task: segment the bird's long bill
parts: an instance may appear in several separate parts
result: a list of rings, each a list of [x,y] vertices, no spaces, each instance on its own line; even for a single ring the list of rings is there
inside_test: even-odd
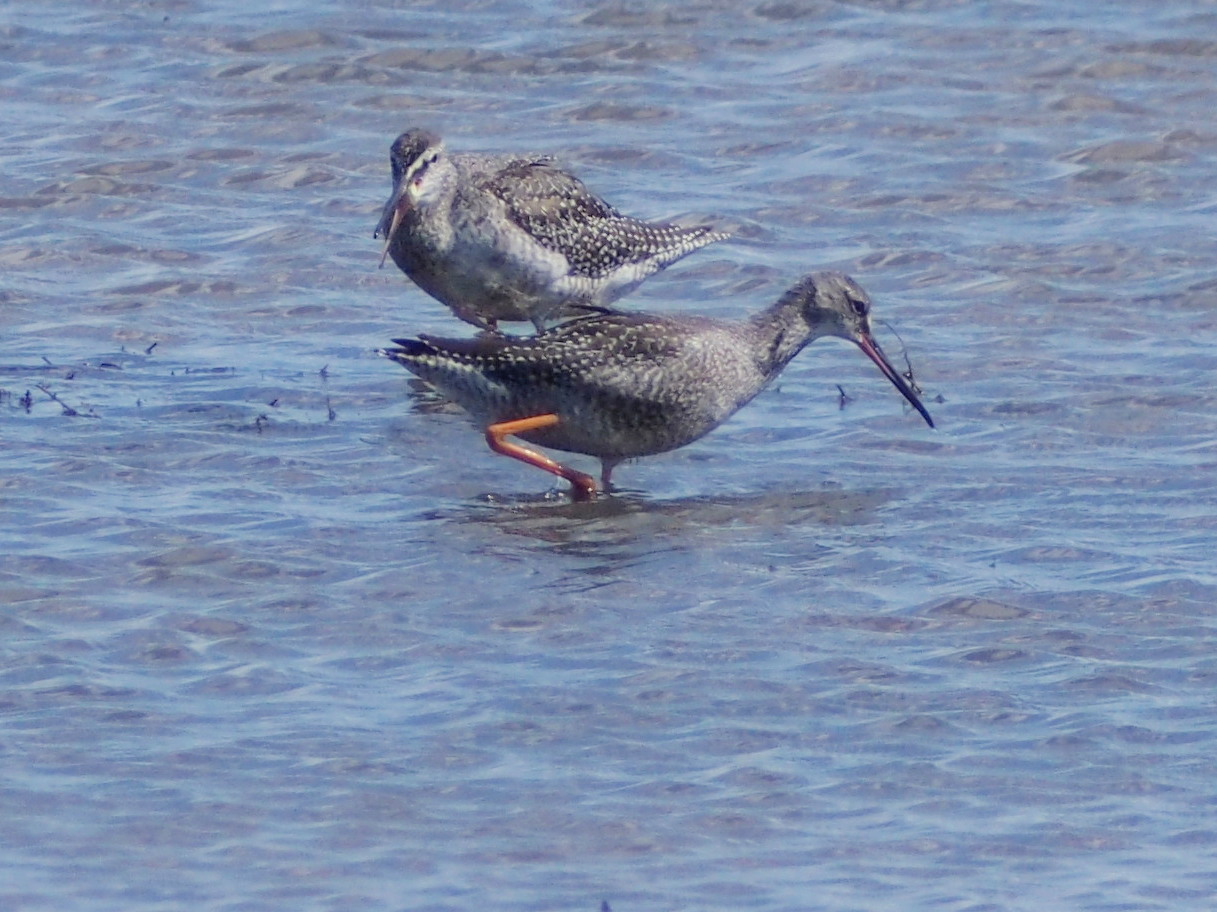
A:
[[[409,200],[405,192],[404,184],[394,188],[393,193],[384,208],[381,219],[374,232],[374,237],[383,236],[385,241],[378,269],[382,268],[388,255],[392,240],[409,205]]]
[[[890,363],[876,341],[868,335],[861,335],[853,340],[862,350],[879,368],[884,375],[900,392],[919,413],[930,427],[934,427],[934,422],[928,412],[912,389]]]

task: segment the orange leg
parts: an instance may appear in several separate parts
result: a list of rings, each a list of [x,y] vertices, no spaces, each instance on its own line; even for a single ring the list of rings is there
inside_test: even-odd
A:
[[[491,424],[486,431],[486,441],[494,452],[519,460],[569,481],[572,487],[571,494],[573,501],[584,501],[594,499],[597,489],[595,478],[565,466],[538,452],[505,440],[507,436],[554,426],[560,422],[556,414],[551,413],[522,419]]]

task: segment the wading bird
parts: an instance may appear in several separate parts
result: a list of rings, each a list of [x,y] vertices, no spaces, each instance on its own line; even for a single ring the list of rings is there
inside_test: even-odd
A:
[[[514,435],[532,444],[597,457],[601,462],[600,484],[608,492],[614,467],[624,460],[661,453],[689,444],[712,431],[764,389],[804,347],[821,336],[835,336],[856,343],[932,428],[933,420],[911,387],[893,367],[873,337],[870,325],[870,298],[852,278],[838,272],[820,272],[804,277],[769,308],[740,323],[689,315],[659,315],[614,311],[571,320],[530,338],[483,334],[467,340],[426,337],[394,340],[398,347],[379,352],[433,385],[469,412],[484,429],[490,448],[568,480],[574,500],[589,500],[598,492],[596,479],[505,438]]]
[[[589,191],[583,183],[545,158],[448,153],[438,135],[413,129],[399,136],[389,151],[394,186],[374,235],[386,240],[381,266],[388,255],[420,288],[449,307],[461,319],[485,329],[496,330],[498,322],[531,320],[539,332],[552,320],[603,308],[637,287],[643,280],[694,250],[729,236],[706,226],[689,227],[644,221],[624,215]]]

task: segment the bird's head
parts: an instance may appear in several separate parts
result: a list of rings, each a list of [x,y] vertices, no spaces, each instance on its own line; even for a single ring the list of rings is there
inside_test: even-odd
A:
[[[427,130],[415,129],[402,133],[390,147],[390,161],[393,183],[393,188],[374,233],[374,237],[384,237],[385,244],[381,265],[387,255],[391,242],[405,215],[412,209],[423,208],[440,193],[443,181],[439,173],[443,168],[436,163],[443,161],[444,149],[441,137]]]
[[[919,413],[930,427],[934,426],[933,420],[907,381],[892,365],[873,336],[870,319],[871,301],[866,292],[850,276],[837,272],[817,272],[807,276],[786,293],[787,299],[800,303],[803,317],[810,328],[812,338],[829,335],[852,341],[861,349]]]

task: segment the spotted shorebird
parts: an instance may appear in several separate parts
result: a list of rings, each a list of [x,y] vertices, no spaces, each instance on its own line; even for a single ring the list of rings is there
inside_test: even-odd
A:
[[[853,279],[836,271],[807,275],[769,308],[740,323],[687,315],[661,315],[615,311],[571,320],[530,338],[483,334],[471,339],[421,338],[394,340],[398,347],[380,351],[464,407],[485,430],[487,442],[493,451],[515,458],[569,481],[574,500],[594,498],[598,488],[596,479],[505,438],[515,436],[536,445],[598,457],[601,461],[600,485],[608,492],[614,467],[624,460],[661,453],[689,444],[712,431],[764,389],[807,344],[822,336],[835,336],[856,343],[932,428],[933,420],[910,385],[891,364],[871,334],[869,297]]]
[[[386,239],[383,259],[388,255],[420,288],[449,307],[459,318],[482,328],[495,330],[499,321],[532,321],[539,332],[552,320],[601,308],[630,292],[646,278],[694,250],[729,236],[706,226],[690,227],[648,222],[626,216],[587,190],[584,184],[546,158],[448,153],[438,135],[422,130],[411,130],[398,137],[389,150],[394,186],[374,235]]]

